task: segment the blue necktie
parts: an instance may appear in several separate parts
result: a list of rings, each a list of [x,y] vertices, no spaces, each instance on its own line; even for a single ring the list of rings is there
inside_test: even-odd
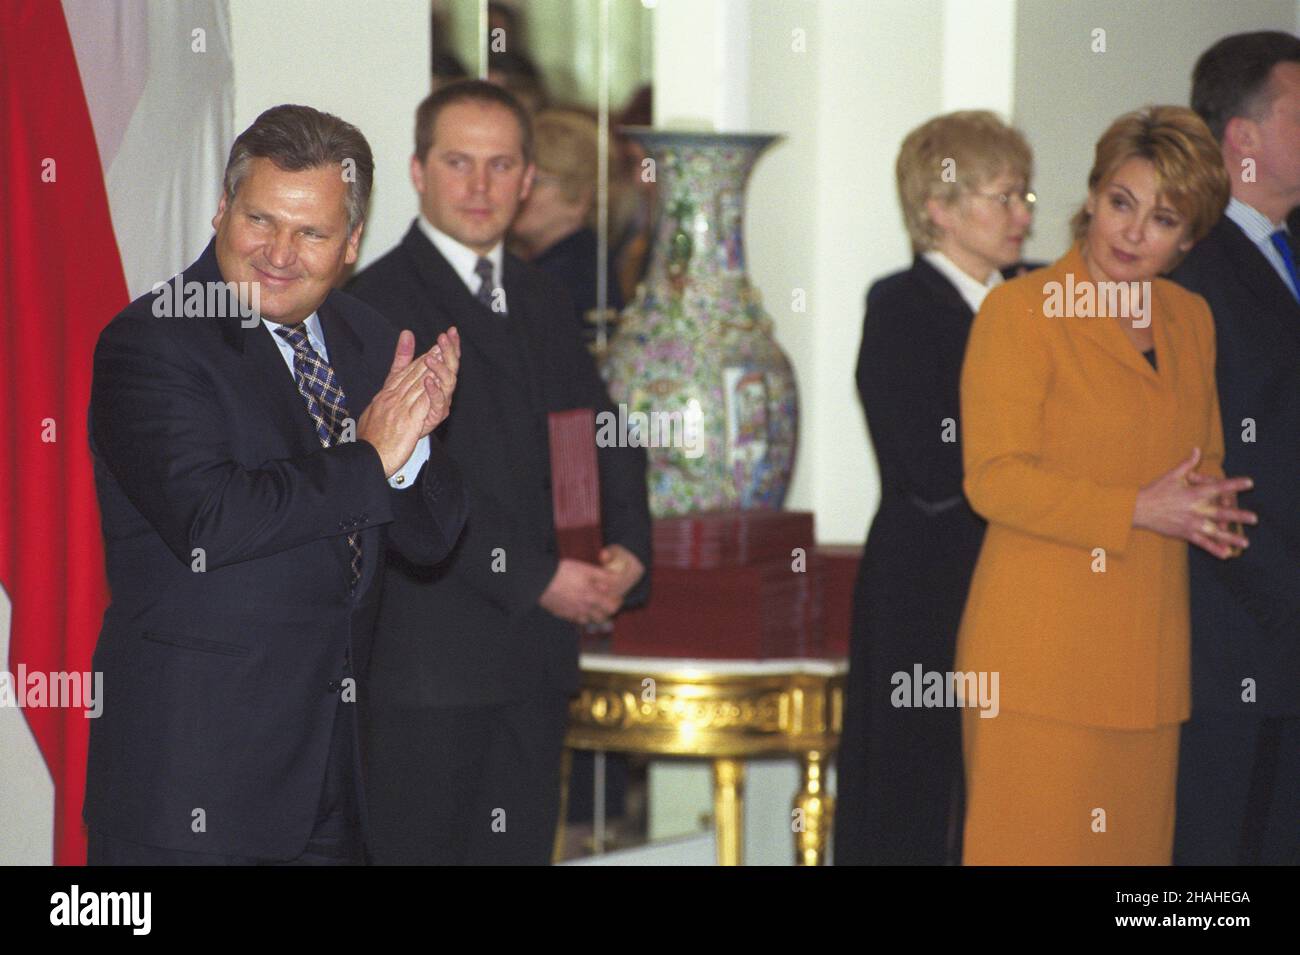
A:
[[[1297,267],[1293,251],[1289,243],[1287,230],[1279,229],[1270,235],[1273,244],[1280,254],[1290,278],[1290,289],[1295,297],[1300,301],[1300,278],[1297,274]]]
[[[281,326],[275,327],[274,332],[294,348],[294,372],[298,390],[304,399],[322,447],[328,448],[335,444],[342,435],[345,421],[349,418],[344,394],[333,369],[313,348],[302,326]],[[351,555],[351,587],[355,587],[360,578],[361,552],[358,534],[352,533],[347,538]]]

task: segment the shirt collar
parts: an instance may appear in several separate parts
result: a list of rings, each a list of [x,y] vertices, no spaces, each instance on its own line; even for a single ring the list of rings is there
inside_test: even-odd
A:
[[[989,291],[1004,281],[1001,273],[996,269],[992,270],[987,280],[982,283],[973,278],[953,262],[948,256],[937,250],[930,250],[922,253],[924,258],[952,283],[973,312],[977,312]]]
[[[1234,196],[1230,200],[1224,214],[1241,228],[1250,239],[1258,244],[1269,242],[1271,235],[1279,229],[1286,230],[1286,221],[1276,224],[1272,222],[1262,213],[1248,204],[1243,202]]]
[[[301,323],[301,327],[305,330],[310,344],[323,360],[328,361],[328,357],[324,340],[323,331],[318,312],[314,312]],[[274,330],[282,325],[263,318],[262,323],[273,336],[274,340],[283,348],[293,349],[286,340],[280,336],[274,334]]]
[[[481,281],[475,270],[479,258],[479,254],[435,227],[421,214],[416,218],[419,226],[426,236],[449,263],[471,293],[477,294]],[[502,242],[498,242],[486,255],[493,267],[494,287],[502,287],[502,267],[504,247]]]

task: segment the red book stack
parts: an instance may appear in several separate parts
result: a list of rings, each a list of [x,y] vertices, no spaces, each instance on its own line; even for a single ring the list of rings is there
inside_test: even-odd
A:
[[[813,579],[815,573],[813,515],[807,511],[735,510],[659,519],[654,522],[652,595],[647,606],[620,614],[612,648],[618,653],[666,656],[757,659],[820,656],[821,629]]]
[[[552,489],[552,502],[558,556],[598,564],[602,542],[599,475],[596,453],[594,415],[593,409],[573,409],[548,414],[548,424]]]
[[[817,588],[816,600],[821,612],[824,631],[824,652],[829,657],[848,656],[852,623],[853,598],[859,566],[863,552],[863,544],[850,545],[818,545],[816,555],[817,570],[816,579]]]

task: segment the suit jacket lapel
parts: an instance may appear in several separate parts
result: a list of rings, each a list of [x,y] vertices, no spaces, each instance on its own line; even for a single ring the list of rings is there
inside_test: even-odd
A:
[[[1095,314],[1102,309],[1100,287],[1094,284],[1093,291],[1094,314],[1089,316],[1071,316],[1075,303],[1072,288],[1077,290],[1083,283],[1093,281],[1081,252],[1081,246],[1076,243],[1049,276],[1044,269],[1044,283],[1055,280],[1061,284],[1066,316],[1051,320],[1071,322],[1073,330],[1090,340],[1117,361],[1136,373],[1160,382],[1160,376],[1119,327],[1118,321],[1131,321],[1113,316],[1101,317]],[[1153,283],[1152,301],[1148,303],[1150,321],[1155,325],[1160,319]],[[1157,364],[1162,360],[1157,350]],[[1155,340],[1159,347],[1159,336]]]
[[[544,360],[547,334],[563,334],[562,330],[539,327],[536,317],[530,314],[528,307],[529,296],[525,293],[521,272],[523,263],[508,254],[503,263],[503,283],[508,311],[507,323],[511,333],[521,338],[521,353],[527,376],[528,392],[534,408],[541,410],[549,407],[542,390],[537,362]]]
[[[962,321],[964,326],[968,328],[974,317],[969,305],[955,286],[927,260],[919,255],[914,258],[913,268],[916,278],[943,309],[954,317]]]
[[[502,316],[490,312],[472,295],[457,273],[425,235],[417,223],[413,223],[402,242],[426,291],[426,298],[435,314],[430,317],[429,340],[418,343],[425,349],[431,346],[438,333],[453,325],[458,326],[465,348],[476,353],[480,361],[504,369],[509,367],[509,358],[504,349],[507,344],[499,329],[487,323],[504,321]],[[507,289],[507,308],[510,308],[510,295]]]
[[[338,376],[345,398],[346,407],[351,418],[355,421],[369,404],[379,383],[370,381],[365,369],[364,355],[364,343],[328,298],[318,310],[330,364]]]
[[[251,383],[258,398],[258,402],[274,429],[286,439],[292,454],[304,454],[320,448],[319,440],[303,399],[281,353],[260,320],[254,327],[244,327],[238,317],[216,319],[221,323],[225,344],[242,355],[246,377]]]
[[[374,380],[365,365],[365,344],[331,299],[334,293],[318,309],[330,365],[334,370],[344,394],[347,411],[354,424],[369,405],[383,382]],[[382,558],[380,547],[380,535],[376,528],[361,532],[360,541],[362,549],[361,577],[357,585],[357,593],[364,593],[371,583]],[[339,552],[340,559],[349,570],[351,557],[347,547],[343,546]],[[413,488],[402,493],[421,493]],[[384,361],[385,369],[391,365],[391,361]]]
[[[1268,337],[1285,337],[1294,344],[1300,337],[1300,304],[1285,285],[1281,278],[1254,244],[1233,221],[1224,216],[1217,225],[1232,272],[1261,306],[1253,315],[1257,319],[1276,316],[1289,317],[1292,321],[1279,324],[1275,321],[1266,322],[1270,327],[1267,331]],[[1250,310],[1242,309],[1243,319]]]

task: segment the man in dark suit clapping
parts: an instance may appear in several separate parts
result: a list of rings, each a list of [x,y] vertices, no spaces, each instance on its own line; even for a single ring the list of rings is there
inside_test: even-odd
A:
[[[431,432],[446,417],[455,387],[460,344],[453,332],[417,358],[411,332],[397,333],[374,309],[331,287],[356,256],[373,173],[370,148],[357,128],[306,106],[278,106],[263,113],[233,144],[216,217],[214,240],[188,270],[129,305],[103,331],[95,353],[90,432],[112,598],[93,659],[103,678],[106,706],[91,730],[85,814],[91,864],[344,864],[364,862],[364,805],[354,704],[366,693],[364,679],[387,546],[418,564],[435,564],[451,550],[465,521],[465,498],[458,471]]]
[[[454,411],[439,434],[469,484],[471,516],[462,539],[447,564],[427,572],[396,558],[382,601],[370,704],[372,811],[378,863],[547,863],[559,811],[559,774],[569,697],[577,687],[577,625],[601,622],[646,593],[650,533],[642,449],[606,447],[597,449],[604,545],[597,564],[558,556],[551,499],[547,413],[574,408],[608,409],[609,397],[575,331],[569,295],[544,274],[503,251],[503,238],[534,177],[528,116],[510,94],[485,82],[469,81],[442,88],[418,106],[412,173],[421,213],[399,245],[356,277],[349,289],[427,343],[453,323],[461,329],[465,348]]]
[[[1233,194],[1225,215],[1172,274],[1172,278],[1208,299],[1215,322],[1217,347],[1216,371],[1225,441],[1225,473],[1250,475],[1256,483],[1242,503],[1260,516],[1249,546],[1238,558],[1221,561],[1191,547],[1192,657],[1192,716],[1181,735],[1174,861],[1179,864],[1295,864],[1300,861],[1300,568],[1300,511],[1296,498],[1300,468],[1300,282],[1297,278],[1295,237],[1286,227],[1287,214],[1300,205],[1300,38],[1285,32],[1230,35],[1204,53],[1194,69],[1192,104],[1221,143]]]

